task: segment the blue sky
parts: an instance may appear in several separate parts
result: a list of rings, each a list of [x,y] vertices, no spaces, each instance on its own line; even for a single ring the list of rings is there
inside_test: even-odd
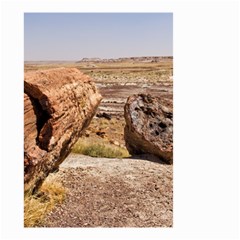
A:
[[[114,58],[122,57],[147,56],[173,56],[173,13],[24,13],[24,61],[55,60],[79,60],[85,57]]]

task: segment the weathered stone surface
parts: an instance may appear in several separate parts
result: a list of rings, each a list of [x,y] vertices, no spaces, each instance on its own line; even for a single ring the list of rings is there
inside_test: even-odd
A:
[[[57,169],[59,164],[63,161],[70,152],[72,146],[79,138],[81,133],[89,124],[96,111],[99,104],[102,98],[90,78],[74,68],[60,68],[56,69],[25,73],[24,82],[24,173],[24,187],[25,191],[34,189],[44,180],[49,173]]]
[[[124,110],[124,116],[126,121],[126,125],[124,131],[124,135],[127,148],[131,155],[136,155],[145,153],[149,153],[157,156],[168,163],[173,163],[173,115],[171,107],[167,107],[164,101],[159,98],[150,96],[152,95],[138,94],[140,95],[134,95],[129,97],[125,105]]]

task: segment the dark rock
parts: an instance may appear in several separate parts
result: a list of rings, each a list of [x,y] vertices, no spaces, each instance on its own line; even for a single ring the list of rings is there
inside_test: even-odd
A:
[[[96,116],[99,118],[106,118],[107,120],[111,120],[112,117],[111,114],[109,114],[105,112],[101,113],[97,113]]]
[[[104,137],[106,133],[102,131],[97,131],[96,134],[97,135],[103,138],[104,138]]]
[[[173,163],[173,116],[172,109],[164,105],[164,101],[159,98],[150,96],[152,95],[138,94],[140,95],[134,95],[129,97],[125,105],[124,110],[124,116],[126,121],[126,125],[124,131],[124,136],[127,148],[130,154],[134,155],[148,153],[155,155],[159,157],[163,160],[168,163]]]

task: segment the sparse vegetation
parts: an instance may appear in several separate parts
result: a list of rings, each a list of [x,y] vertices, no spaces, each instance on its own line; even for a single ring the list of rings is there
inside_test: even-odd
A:
[[[130,156],[125,146],[124,131],[125,121],[123,113],[125,103],[128,96],[139,93],[149,93],[156,96],[160,95],[165,98],[172,99],[173,73],[173,60],[159,62],[133,62],[129,61],[119,62],[53,62],[25,63],[25,72],[62,67],[73,67],[90,76],[97,86],[103,97],[97,113],[106,113],[111,115],[111,119],[95,116],[77,143],[73,146],[70,164],[73,164],[74,168],[69,165],[67,170],[64,166],[54,176],[60,176],[57,181],[48,177],[40,190],[40,194],[33,195],[26,195],[24,199],[24,223],[25,227],[100,227],[117,227],[130,226],[141,227],[172,226],[172,165],[158,165],[149,161],[145,162],[130,158],[120,162],[117,158],[125,158]],[[59,183],[59,179],[63,179],[67,192],[68,196],[64,202],[65,190]],[[101,159],[87,158],[76,154],[81,154],[101,158],[116,158],[114,159]],[[135,203],[139,202],[142,198],[146,204],[140,208]],[[64,209],[67,213],[64,217],[59,209]],[[149,182],[149,171],[154,173]],[[140,183],[141,191],[136,187],[136,183]],[[134,185],[134,190],[129,188]],[[124,175],[124,181],[121,180]]]
[[[62,203],[65,197],[65,192],[66,194],[65,188],[59,183],[58,183],[53,175],[49,175],[37,193],[33,194],[25,193],[24,200],[24,227],[35,227],[42,223],[43,220],[46,214],[52,210],[56,205]]]
[[[161,94],[162,97],[171,98],[173,81],[172,77],[173,73],[173,58],[166,58],[158,62],[150,61],[136,61],[132,59],[124,59],[123,61],[111,62],[92,61],[88,62],[40,62],[36,63],[32,62],[25,63],[25,71],[31,71],[63,67],[73,67],[90,76],[97,85],[98,88],[103,97],[103,99],[98,109],[98,113],[106,112],[112,116],[111,121],[104,118],[93,118],[87,130],[87,134],[83,135],[86,139],[81,138],[81,139],[73,148],[72,152],[97,157],[106,157],[123,158],[129,155],[125,147],[124,130],[125,121],[123,115],[124,105],[128,96],[138,93],[149,93],[155,95]]]
[[[123,148],[109,144],[102,142],[92,142],[88,140],[84,139],[80,139],[74,146],[72,150],[73,153],[76,153],[90,156],[95,157],[117,158],[120,158],[129,157],[129,155],[128,151],[124,148]]]

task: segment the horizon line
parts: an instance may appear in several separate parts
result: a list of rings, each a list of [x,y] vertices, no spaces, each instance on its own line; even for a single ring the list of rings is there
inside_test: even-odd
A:
[[[159,56],[137,56],[125,57],[109,58],[92,57],[82,57],[81,59],[69,60],[53,60],[55,59],[47,60],[24,60],[24,62],[53,62],[51,61],[60,62],[71,62],[80,61],[84,59],[98,59],[103,60],[116,59],[114,60],[121,59],[129,59],[133,58],[150,57],[172,57],[173,59],[173,55],[163,55]]]

